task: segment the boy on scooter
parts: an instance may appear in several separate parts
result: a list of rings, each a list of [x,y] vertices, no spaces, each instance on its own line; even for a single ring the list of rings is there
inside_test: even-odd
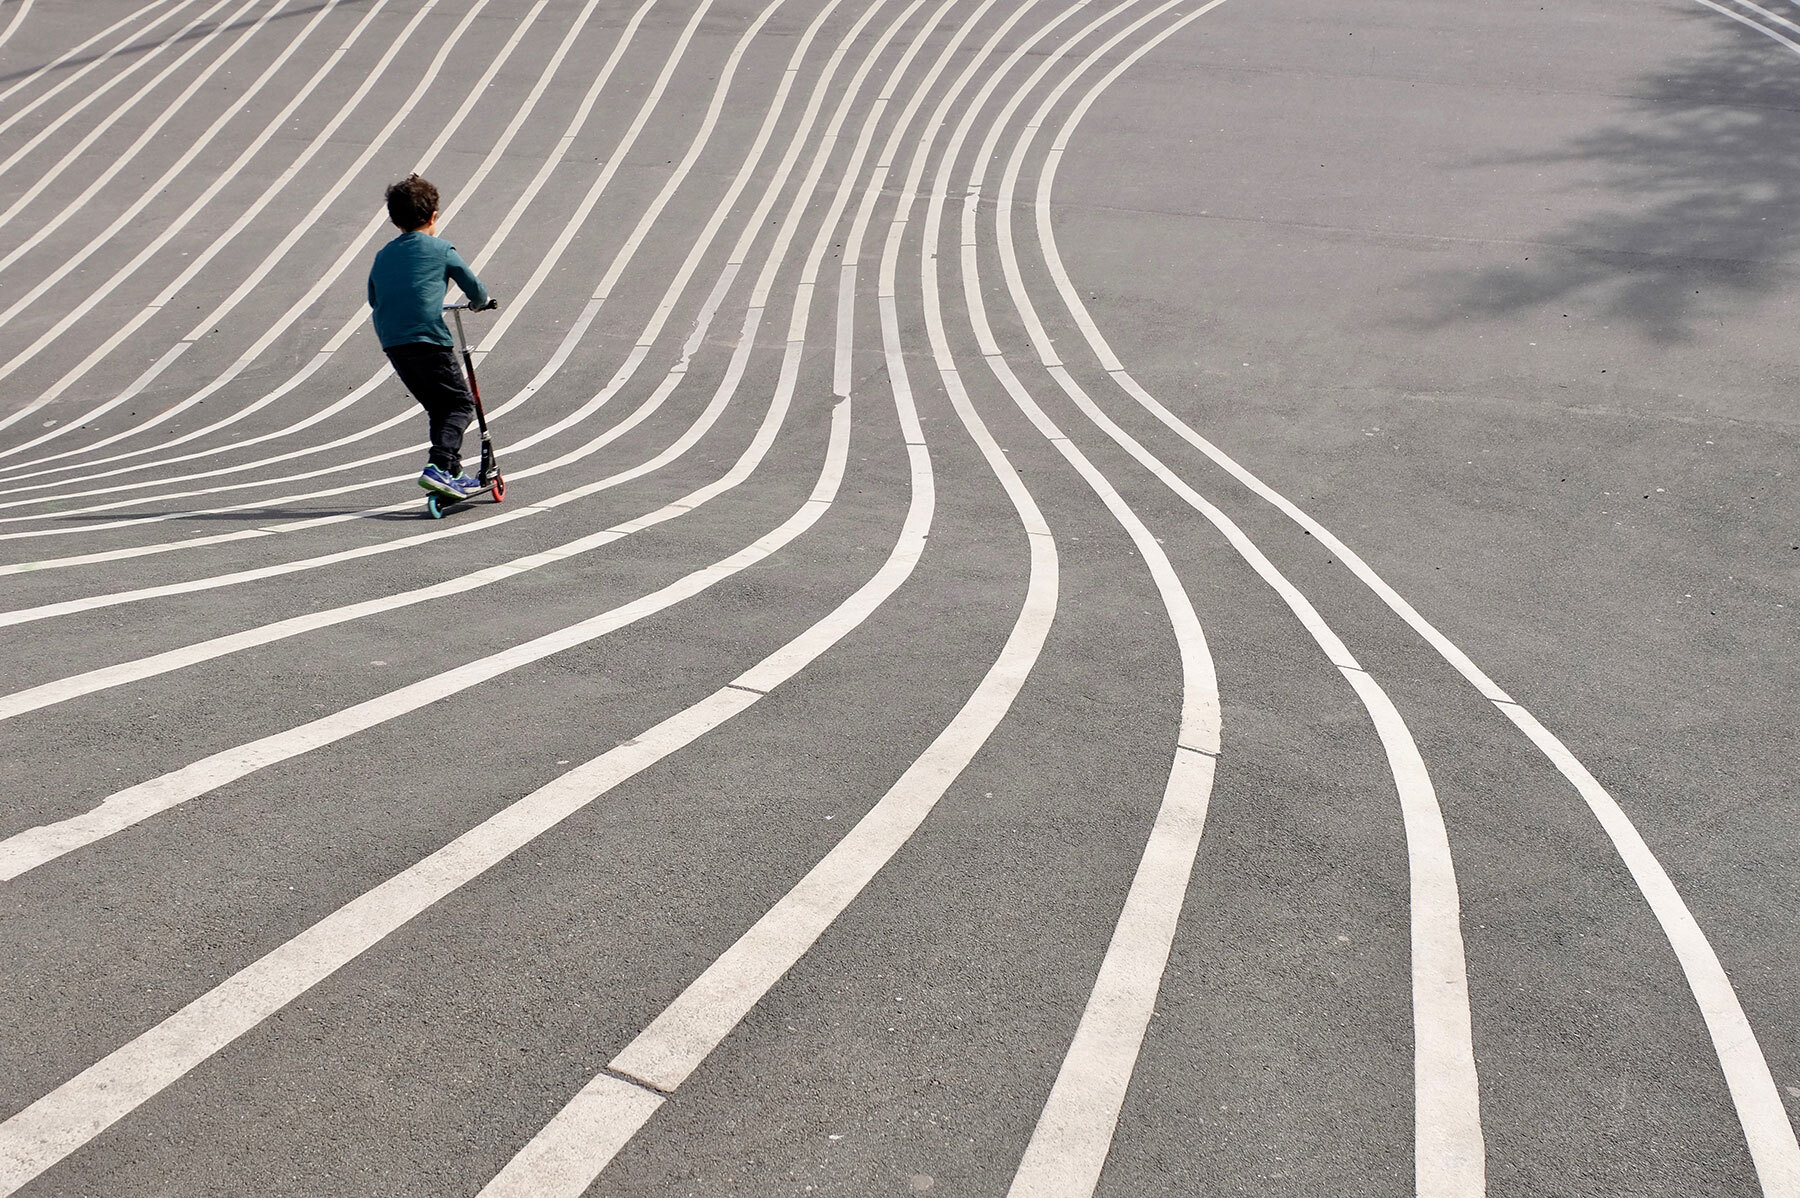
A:
[[[461,474],[461,449],[465,429],[475,414],[473,399],[442,313],[448,282],[453,280],[470,301],[470,310],[490,310],[499,306],[450,243],[435,236],[440,193],[431,183],[416,174],[386,189],[387,211],[401,233],[376,253],[366,287],[376,335],[400,379],[429,415],[430,448],[428,462],[418,479],[421,488],[449,497],[462,498],[482,487],[477,479]]]

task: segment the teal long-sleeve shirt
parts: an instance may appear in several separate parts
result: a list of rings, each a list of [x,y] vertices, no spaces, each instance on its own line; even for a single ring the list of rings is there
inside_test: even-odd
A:
[[[449,242],[418,230],[396,236],[377,252],[370,271],[367,290],[375,331],[383,348],[412,343],[432,343],[451,347],[455,343],[441,315],[449,281],[454,281],[475,307],[487,306],[490,299],[487,290]]]

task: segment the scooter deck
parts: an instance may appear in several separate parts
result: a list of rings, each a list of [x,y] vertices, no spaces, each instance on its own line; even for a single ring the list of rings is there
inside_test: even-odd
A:
[[[435,519],[440,518],[451,508],[461,504],[467,503],[484,494],[492,494],[495,503],[503,502],[505,493],[505,479],[496,473],[492,482],[463,496],[450,496],[434,492],[427,495],[426,502],[427,517]]]

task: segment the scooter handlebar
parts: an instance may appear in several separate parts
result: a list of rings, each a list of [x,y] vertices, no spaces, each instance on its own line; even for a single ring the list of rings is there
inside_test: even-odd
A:
[[[464,310],[473,312],[498,310],[499,306],[498,300],[490,299],[487,305],[478,307],[467,301],[443,305],[443,311],[448,312]]]

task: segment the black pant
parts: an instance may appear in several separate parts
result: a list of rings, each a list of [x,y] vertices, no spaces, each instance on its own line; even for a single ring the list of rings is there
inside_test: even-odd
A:
[[[461,474],[461,449],[465,430],[475,415],[475,406],[462,366],[453,348],[432,343],[409,343],[385,348],[385,352],[401,380],[428,414],[431,447],[428,460],[453,477]]]

